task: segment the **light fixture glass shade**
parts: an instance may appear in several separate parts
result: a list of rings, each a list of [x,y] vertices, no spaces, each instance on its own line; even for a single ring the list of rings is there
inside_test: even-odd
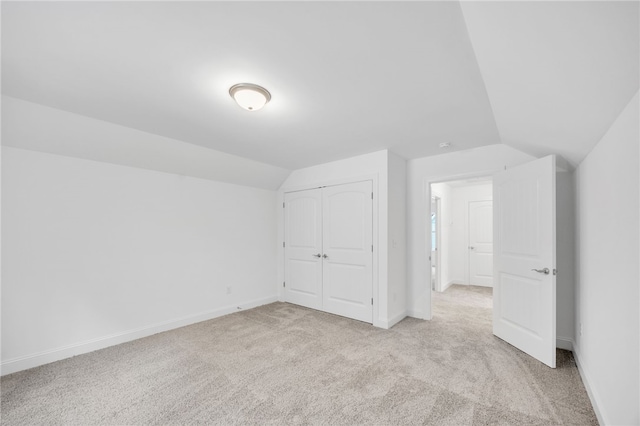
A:
[[[233,86],[228,90],[232,98],[243,108],[250,111],[256,111],[260,109],[270,101],[271,97],[270,93],[262,87],[251,83],[241,83]]]

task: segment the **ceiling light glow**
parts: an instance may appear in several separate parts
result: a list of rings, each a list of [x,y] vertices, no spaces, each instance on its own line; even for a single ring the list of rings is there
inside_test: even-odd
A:
[[[230,96],[244,109],[251,111],[257,111],[266,105],[271,99],[271,94],[264,87],[249,83],[240,83],[230,87],[229,92]]]

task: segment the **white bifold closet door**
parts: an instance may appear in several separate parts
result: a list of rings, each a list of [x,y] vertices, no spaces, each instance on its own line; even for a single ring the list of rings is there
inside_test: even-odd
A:
[[[285,194],[285,301],[371,323],[372,319],[373,250],[372,193],[371,181],[360,182],[289,193]]]

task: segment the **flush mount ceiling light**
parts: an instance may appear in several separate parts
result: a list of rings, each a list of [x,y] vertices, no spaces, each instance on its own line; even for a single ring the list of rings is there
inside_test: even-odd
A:
[[[230,96],[243,108],[250,111],[256,111],[260,109],[270,101],[271,97],[270,93],[264,87],[249,83],[240,83],[232,86],[229,90]]]

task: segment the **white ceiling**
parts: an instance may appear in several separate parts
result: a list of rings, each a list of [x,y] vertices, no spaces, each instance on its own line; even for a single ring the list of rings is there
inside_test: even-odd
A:
[[[387,148],[409,159],[444,153],[437,144],[448,141],[454,151],[502,142],[537,156],[558,152],[576,165],[605,132],[638,89],[638,2],[497,3],[415,2],[148,2],[2,2],[2,90],[4,94],[289,169],[294,169]],[[246,112],[234,104],[226,91],[237,82],[251,82],[266,86],[274,99],[261,112]]]
[[[502,142],[538,157],[552,153],[561,155],[575,167],[601,138],[639,89],[639,2],[582,2],[467,2],[462,4],[464,15],[478,61],[489,96]]]

